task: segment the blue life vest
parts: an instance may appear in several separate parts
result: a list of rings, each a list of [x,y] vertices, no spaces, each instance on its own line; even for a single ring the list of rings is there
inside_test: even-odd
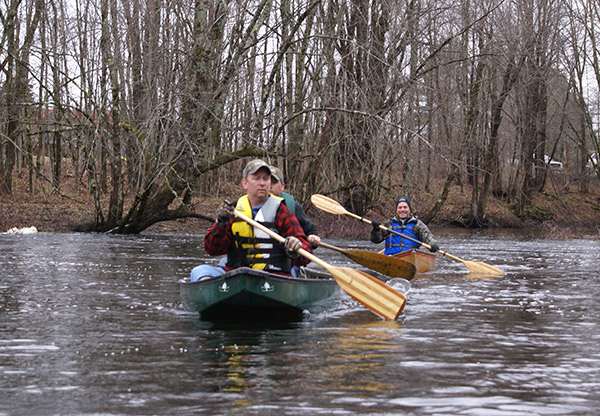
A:
[[[395,234],[391,234],[385,238],[385,249],[384,254],[391,255],[410,250],[419,248],[420,244],[414,242]],[[414,230],[414,228],[417,222],[417,218],[411,217],[405,225],[401,225],[396,219],[392,219],[392,225],[390,228],[408,237],[418,240]]]

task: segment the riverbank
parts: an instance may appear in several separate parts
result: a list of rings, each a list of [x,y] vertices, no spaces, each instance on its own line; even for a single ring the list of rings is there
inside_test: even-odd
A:
[[[487,208],[488,226],[492,228],[543,228],[556,235],[571,235],[572,231],[579,230],[600,238],[600,186],[593,182],[588,193],[582,193],[565,186],[561,191],[546,192],[535,195],[526,216],[521,218],[514,215],[513,207],[503,201],[493,198],[489,199]],[[0,196],[0,233],[15,227],[35,226],[40,232],[70,232],[80,225],[92,219],[94,215],[92,199],[83,187],[76,189],[67,182],[61,193],[30,193],[23,182],[17,181],[10,196]],[[308,215],[317,225],[322,235],[331,237],[362,238],[370,227],[347,216],[336,216],[322,212],[308,201],[303,205]],[[430,225],[434,227],[460,227],[469,210],[470,194],[468,187],[454,186],[445,204]],[[143,233],[197,234],[205,232],[210,223],[199,219],[183,219],[155,224]],[[233,199],[243,191],[236,186],[230,186],[217,197],[195,198],[195,211],[210,217],[224,198]],[[423,215],[434,206],[436,193],[415,193],[412,204],[417,215]],[[394,214],[393,201],[382,201],[379,208],[368,213],[367,218],[382,221]]]

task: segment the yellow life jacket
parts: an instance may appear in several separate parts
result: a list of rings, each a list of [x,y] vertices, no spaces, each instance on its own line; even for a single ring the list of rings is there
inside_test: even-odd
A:
[[[236,217],[232,225],[232,238],[231,245],[228,251],[227,267],[239,267],[246,266],[262,270],[289,273],[291,269],[291,262],[281,244],[272,238],[262,230],[255,228],[241,219]],[[237,201],[236,210],[260,223],[266,227],[276,232],[275,223],[276,213],[283,199],[272,195],[264,203],[255,216],[252,215],[252,208],[246,194]]]

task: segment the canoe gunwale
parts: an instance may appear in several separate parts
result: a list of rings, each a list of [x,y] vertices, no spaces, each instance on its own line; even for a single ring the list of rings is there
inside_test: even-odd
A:
[[[281,314],[288,314],[294,316],[300,316],[305,310],[318,312],[328,308],[333,298],[338,297],[341,290],[335,280],[329,274],[314,270],[308,270],[309,278],[280,275],[245,267],[235,269],[217,277],[191,283],[187,277],[179,281],[181,301],[185,309],[201,313],[202,320],[211,315],[221,317],[226,315],[237,316],[247,314],[251,316],[257,316],[254,312],[258,312],[265,316]]]
[[[259,277],[263,277],[270,280],[278,281],[295,284],[314,284],[335,283],[335,281],[330,274],[314,270],[309,270],[309,276],[318,276],[317,278],[307,277],[294,277],[285,275],[281,275],[247,267],[240,267],[227,272],[224,274],[215,278],[200,281],[192,282],[187,278],[180,279],[178,284],[185,286],[196,286],[211,285],[217,282],[228,280],[240,275],[249,275]]]

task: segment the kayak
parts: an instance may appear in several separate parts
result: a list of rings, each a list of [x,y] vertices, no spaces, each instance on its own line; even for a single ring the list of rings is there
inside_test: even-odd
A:
[[[302,318],[304,311],[317,313],[328,309],[341,294],[341,289],[331,275],[316,270],[304,269],[302,275],[297,278],[267,272],[246,267],[241,267],[228,272],[221,276],[191,283],[189,278],[179,280],[180,296],[183,307],[188,310],[199,312],[202,319],[228,319],[232,318],[259,319],[287,319]]]
[[[414,250],[405,251],[393,256],[406,261],[414,265],[416,269],[416,273],[423,273],[431,271],[435,268],[435,264],[436,258],[435,254],[418,250]]]

